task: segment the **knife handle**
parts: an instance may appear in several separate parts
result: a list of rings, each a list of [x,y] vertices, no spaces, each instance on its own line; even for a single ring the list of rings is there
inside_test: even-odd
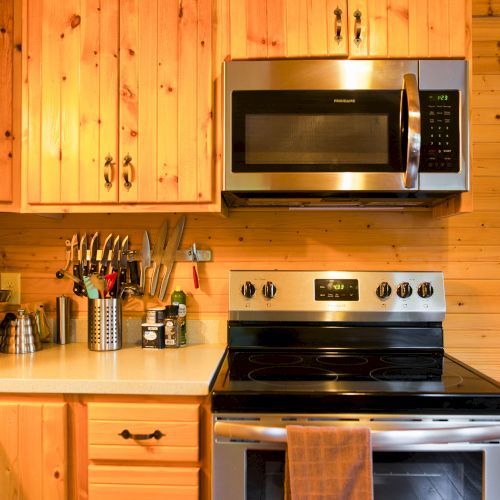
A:
[[[119,286],[119,275],[117,275],[114,283],[109,292],[110,297],[116,298],[118,290]],[[117,272],[113,267],[112,272]]]
[[[196,262],[193,266],[192,270],[193,276],[194,288],[197,289],[199,288],[199,279],[197,266]]]
[[[81,296],[83,295],[83,289],[79,283],[75,282],[74,281],[73,287],[73,291],[76,295]],[[73,276],[79,280],[81,280],[80,267],[79,263],[73,265]]]
[[[90,267],[89,274],[96,274],[97,272],[98,265],[96,261],[95,263],[91,263]]]
[[[122,290],[123,285],[127,283],[127,267],[123,268],[120,268],[120,271],[117,277],[117,295],[120,299],[121,298]]]
[[[108,266],[106,263],[104,264],[101,263],[101,264],[100,268],[99,273],[101,276],[105,276],[107,274],[107,270]]]
[[[135,285],[139,285],[140,283],[139,271],[138,262],[135,260],[131,260],[133,261],[129,261],[130,277],[130,283]]]

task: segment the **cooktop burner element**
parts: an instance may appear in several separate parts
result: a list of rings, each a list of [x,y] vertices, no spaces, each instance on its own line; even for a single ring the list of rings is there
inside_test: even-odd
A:
[[[230,303],[228,329],[228,351],[214,386],[212,404],[213,412],[305,412],[311,413],[348,412],[415,412],[450,413],[459,411],[473,414],[500,411],[500,388],[498,384],[450,357],[444,352],[442,323],[445,316],[445,298],[443,274],[436,272],[232,271],[230,275]]]

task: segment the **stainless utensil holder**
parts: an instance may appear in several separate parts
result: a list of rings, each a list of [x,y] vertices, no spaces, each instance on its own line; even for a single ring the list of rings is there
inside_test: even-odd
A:
[[[89,299],[88,304],[88,349],[94,351],[108,351],[117,350],[122,347],[122,323],[121,300],[117,298],[105,298],[103,299]]]

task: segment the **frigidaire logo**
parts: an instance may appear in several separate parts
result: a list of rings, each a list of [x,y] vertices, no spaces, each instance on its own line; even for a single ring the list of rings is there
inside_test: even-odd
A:
[[[356,101],[356,100],[352,98],[350,99],[344,98],[346,99],[334,99],[334,103],[355,103]]]

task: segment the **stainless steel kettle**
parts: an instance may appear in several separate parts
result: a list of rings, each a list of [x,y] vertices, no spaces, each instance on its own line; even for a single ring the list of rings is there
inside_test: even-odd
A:
[[[42,349],[42,345],[38,329],[34,315],[20,308],[17,315],[8,312],[0,325],[0,352],[21,354],[22,353],[31,353]]]

